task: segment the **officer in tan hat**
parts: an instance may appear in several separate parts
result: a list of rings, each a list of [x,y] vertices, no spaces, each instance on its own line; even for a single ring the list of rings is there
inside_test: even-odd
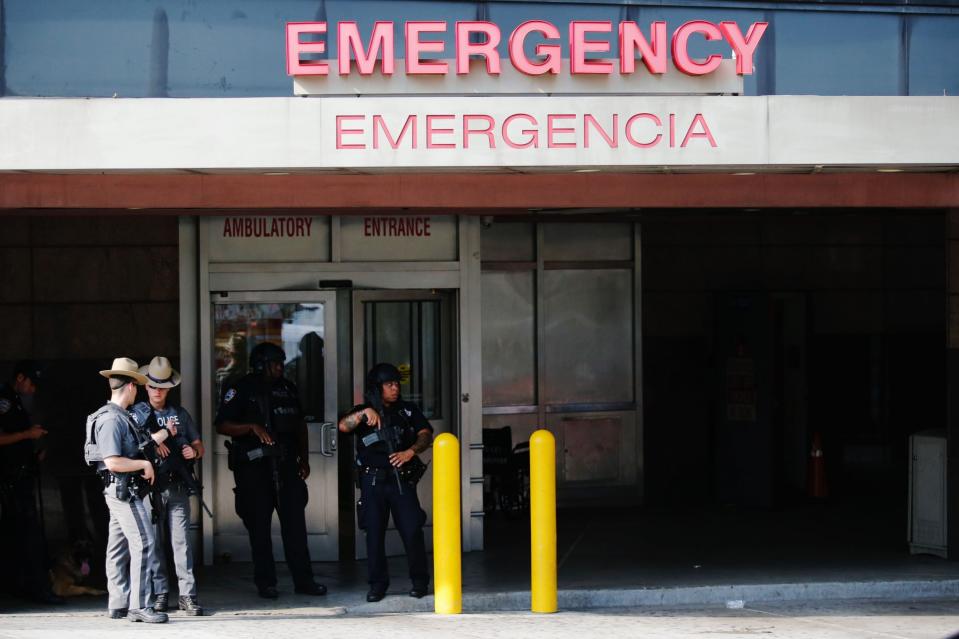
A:
[[[110,381],[111,398],[106,404],[88,417],[86,425],[85,460],[96,467],[104,483],[104,496],[110,513],[109,532],[106,556],[106,569],[109,597],[109,617],[117,619],[125,617],[132,621],[162,623],[167,621],[167,614],[154,612],[152,605],[152,577],[155,540],[151,519],[143,500],[155,476],[151,463],[142,456],[141,447],[149,441],[142,435],[127,410],[136,398],[137,386],[147,382],[147,377],[139,371],[139,365],[132,359],[121,357],[115,359],[111,367],[99,373]],[[153,439],[159,443],[165,435],[159,434]]]
[[[155,516],[155,534],[157,542],[153,575],[154,611],[166,612],[169,605],[169,581],[165,556],[166,540],[170,539],[178,583],[178,608],[190,615],[202,615],[203,611],[197,600],[197,590],[193,567],[193,555],[189,530],[191,519],[190,488],[179,473],[171,473],[167,478],[162,471],[150,499]],[[134,405],[131,412],[139,427],[153,433],[164,430],[169,433],[164,443],[158,444],[158,454],[177,464],[181,464],[192,475],[194,460],[203,456],[204,447],[192,418],[185,408],[168,402],[169,391],[180,384],[182,378],[166,357],[158,356],[152,359],[149,365],[138,369],[146,378],[147,401],[141,401]]]

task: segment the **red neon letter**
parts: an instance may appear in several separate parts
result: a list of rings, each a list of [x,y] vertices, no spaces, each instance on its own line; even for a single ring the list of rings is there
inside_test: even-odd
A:
[[[508,132],[508,125],[515,119],[524,118],[533,126],[537,126],[537,122],[535,118],[527,114],[513,114],[506,118],[503,123],[501,131],[501,136],[503,140],[509,147],[517,149],[532,147],[539,148],[538,141],[538,129],[524,129],[520,132],[530,136],[526,142],[518,144],[513,142],[510,138]]]
[[[428,149],[439,148],[455,148],[455,143],[445,143],[433,142],[433,138],[434,134],[451,134],[455,131],[451,128],[440,128],[434,127],[433,120],[450,120],[454,119],[454,115],[442,114],[444,115],[426,115],[426,140]]]
[[[356,65],[361,75],[371,75],[374,71],[376,61],[378,57],[382,56],[382,74],[387,75],[393,75],[395,63],[393,23],[379,21],[374,24],[368,49],[364,52],[362,40],[356,22],[339,22],[338,27],[338,70],[340,75],[349,75],[351,68],[351,50],[355,56]]]
[[[495,125],[495,119],[488,115],[463,114],[463,149],[469,148],[469,135],[485,135],[488,140],[489,149],[495,149],[496,147],[493,129]],[[472,130],[469,123],[474,120],[485,122],[486,128],[479,130]]]
[[[753,57],[760,40],[768,26],[767,22],[758,22],[751,25],[744,39],[736,21],[724,21],[719,24],[720,30],[731,46],[736,55],[736,72],[740,75],[753,74]]]
[[[721,64],[722,56],[718,54],[712,54],[703,62],[697,62],[690,58],[688,51],[688,39],[694,33],[702,33],[706,40],[716,40],[722,38],[722,33],[716,25],[707,21],[698,20],[685,23],[674,32],[672,43],[672,52],[674,65],[681,71],[689,75],[704,75],[715,71]]]
[[[717,145],[705,120],[702,114],[696,114],[688,129],[688,130],[681,144],[681,148],[685,148],[690,140],[694,138],[703,138],[707,139],[711,147],[715,148]],[[694,132],[694,128],[698,125],[702,126],[702,131]]]
[[[541,75],[546,73],[559,74],[561,66],[561,51],[559,45],[538,44],[534,53],[538,56],[546,55],[546,59],[540,63],[534,63],[525,56],[524,45],[526,37],[533,32],[542,33],[545,37],[556,39],[560,38],[559,30],[551,23],[544,21],[528,21],[517,26],[510,36],[509,45],[509,53],[512,65],[520,71],[529,75]]]
[[[365,143],[355,144],[347,144],[343,142],[343,135],[350,135],[363,134],[366,129],[348,129],[343,127],[343,122],[353,120],[365,120],[366,115],[336,115],[336,150],[347,149],[366,149]]]
[[[605,131],[592,114],[584,114],[584,148],[590,148],[590,124],[594,127],[605,141],[610,148],[618,148],[618,114],[612,114],[612,137]]]
[[[444,75],[448,73],[448,63],[439,61],[420,61],[420,55],[425,52],[443,53],[445,44],[440,41],[421,41],[420,38],[422,33],[442,33],[446,31],[446,22],[440,21],[408,21],[406,25],[406,74],[435,74]]]
[[[584,55],[588,52],[609,52],[610,46],[608,41],[593,41],[585,39],[588,33],[610,33],[613,25],[608,21],[571,21],[570,26],[570,56],[571,74],[608,74],[612,73],[613,66],[611,62],[599,61],[588,61]]]
[[[323,22],[315,22],[313,23],[288,23],[286,32],[287,60],[287,73],[291,76],[318,75],[328,75],[328,63],[319,61],[300,61],[300,53],[325,53],[325,42],[300,42],[300,35],[304,33],[319,34],[327,33],[327,24]]]
[[[470,56],[475,55],[484,56],[486,63],[487,74],[497,75],[501,72],[500,58],[496,48],[501,40],[501,32],[497,25],[487,22],[477,22],[464,21],[456,23],[455,45],[456,49],[456,74],[469,74]],[[471,33],[480,33],[485,35],[485,42],[479,43],[473,43],[469,42]]]
[[[638,142],[633,135],[632,130],[633,124],[640,119],[650,119],[656,127],[662,127],[662,122],[659,117],[654,114],[648,113],[639,113],[632,116],[627,122],[625,128],[625,136],[631,145],[641,148],[648,148],[656,146],[662,140],[662,134],[658,133],[650,142]]]
[[[556,121],[561,120],[575,119],[577,117],[573,114],[547,114],[547,148],[575,148],[575,142],[559,142],[555,140],[555,135],[570,134],[575,134],[575,128],[554,126]]]
[[[403,126],[396,139],[393,138],[383,119],[382,115],[373,115],[373,149],[379,149],[379,132],[381,129],[387,141],[392,149],[397,149],[405,136],[408,130],[411,130],[411,148],[417,149],[417,115],[411,114],[407,118]]]
[[[620,42],[620,70],[622,74],[633,73],[635,69],[635,51],[637,47],[641,54],[642,60],[651,74],[662,74],[666,73],[667,55],[667,24],[664,20],[651,23],[651,42],[648,43],[635,22],[621,22],[619,30]]]

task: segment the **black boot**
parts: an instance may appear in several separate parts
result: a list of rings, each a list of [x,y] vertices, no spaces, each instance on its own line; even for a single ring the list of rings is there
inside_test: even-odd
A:
[[[168,616],[166,613],[158,612],[151,608],[144,608],[140,609],[132,609],[128,611],[127,618],[132,622],[159,623],[166,623],[168,620]]]
[[[299,594],[303,594],[315,596],[321,596],[327,594],[327,589],[324,584],[311,583],[303,587],[296,587],[295,592]]]
[[[196,596],[180,596],[178,599],[178,606],[179,610],[185,611],[187,615],[194,616],[203,616],[203,608],[198,603]]]

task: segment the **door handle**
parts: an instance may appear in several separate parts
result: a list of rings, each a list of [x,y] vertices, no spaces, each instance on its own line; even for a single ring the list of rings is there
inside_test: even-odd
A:
[[[320,425],[320,455],[327,457],[334,457],[336,449],[336,424],[331,422],[325,422]]]

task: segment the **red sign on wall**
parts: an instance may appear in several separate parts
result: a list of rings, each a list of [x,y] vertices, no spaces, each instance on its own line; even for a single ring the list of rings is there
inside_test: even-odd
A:
[[[711,22],[697,19],[684,23],[669,36],[665,20],[650,24],[648,39],[635,21],[623,21],[618,24],[618,61],[590,58],[587,54],[613,53],[604,35],[612,33],[614,27],[612,21],[571,21],[568,25],[568,51],[557,41],[562,37],[559,28],[548,21],[531,20],[517,26],[508,37],[508,63],[522,73],[533,76],[561,73],[563,58],[568,58],[570,74],[631,74],[635,72],[637,53],[650,74],[665,74],[670,59],[677,70],[692,76],[706,75],[719,69],[723,56],[714,53],[699,61],[689,55],[689,42],[695,37],[711,41],[726,41],[736,61],[736,72],[740,75],[752,74],[754,54],[768,26],[767,22],[752,23],[744,35],[735,21]],[[486,21],[457,21],[454,26],[454,60],[441,60],[446,44],[437,38],[449,31],[446,21],[407,21],[405,25],[404,72],[408,75],[447,75],[453,66],[457,75],[471,73],[470,58],[485,59],[486,74],[500,75],[503,62],[497,48],[504,37],[499,26]],[[363,40],[356,22],[347,21],[336,23],[337,59],[333,69],[340,75],[350,75],[354,64],[361,75],[373,75],[379,62],[381,74],[389,76],[395,72],[397,57],[393,21],[377,21],[367,42]],[[326,43],[322,41],[302,42],[301,35],[324,35],[330,30],[327,22],[287,23],[287,71],[290,76],[321,76],[330,74],[331,61],[303,59],[303,55],[326,53]],[[530,36],[546,40],[535,46],[532,59],[526,53],[526,41]]]
[[[227,217],[223,219],[222,237],[227,238],[298,238],[311,236],[313,217],[251,217]]]
[[[364,237],[431,237],[431,217],[364,217]]]

